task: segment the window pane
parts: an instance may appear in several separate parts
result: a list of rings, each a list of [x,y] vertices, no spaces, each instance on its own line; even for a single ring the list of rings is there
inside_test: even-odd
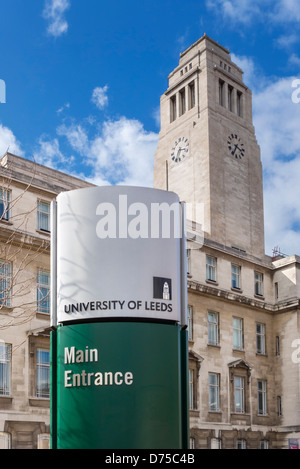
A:
[[[11,302],[10,303],[11,293],[11,265],[9,262],[5,262],[0,260],[0,304],[7,306],[10,306]]]
[[[212,411],[219,411],[219,375],[214,373],[209,373],[209,410]]]
[[[194,409],[194,393],[193,388],[194,384],[193,375],[193,370],[189,370],[189,409],[192,410]]]
[[[188,340],[192,340],[193,338],[193,308],[192,306],[188,306]]]
[[[9,211],[10,195],[10,191],[4,189],[0,189],[0,219],[5,220],[9,220]]]
[[[50,313],[50,276],[49,272],[41,271],[42,270],[38,271],[37,286],[37,309],[39,312]]]
[[[50,355],[49,351],[45,350],[40,350],[40,348],[37,352],[37,397],[44,398],[50,398]]]
[[[264,354],[265,354],[265,328],[264,324],[256,324],[256,339],[257,349],[257,353]]]
[[[46,231],[50,231],[50,204],[38,201],[38,213],[37,211],[38,219],[38,229],[41,230]]]
[[[206,262],[206,278],[207,280],[216,281],[216,259],[212,257],[208,256],[207,255]]]
[[[235,288],[240,289],[240,267],[235,265],[232,265],[232,271],[231,269],[232,275],[232,287]]]
[[[208,343],[211,345],[218,345],[218,338],[219,334],[218,333],[218,313],[208,312]]]
[[[255,278],[255,294],[261,296],[263,293],[263,274],[255,272],[254,276]]]
[[[3,344],[5,343],[0,343],[0,395],[3,396],[9,396],[11,393],[10,387],[11,375],[11,345]]]
[[[235,412],[238,413],[243,413],[244,411],[244,378],[238,377],[234,377],[234,390],[235,408]]]
[[[257,384],[258,384],[258,414],[263,415],[265,415],[267,412],[266,390],[266,381],[262,380],[259,380]]]
[[[4,432],[0,432],[0,450],[6,450],[11,449],[11,435],[8,433]]]
[[[239,318],[233,318],[233,348],[235,349],[242,350],[243,348],[243,320]]]

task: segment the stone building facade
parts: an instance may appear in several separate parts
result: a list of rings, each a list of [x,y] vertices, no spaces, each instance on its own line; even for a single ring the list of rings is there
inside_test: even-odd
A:
[[[50,322],[49,318],[50,310],[50,203],[62,191],[86,187],[88,183],[8,153],[0,161],[0,449],[25,449],[48,448],[50,437],[50,378],[49,374],[50,366]]]
[[[188,204],[192,230],[188,245],[189,360],[190,428],[191,448],[289,448],[300,443],[300,384],[298,351],[300,342],[299,289],[300,258],[296,256],[271,258],[265,254],[262,169],[260,153],[252,120],[252,93],[243,81],[243,72],[231,59],[229,51],[205,35],[180,55],[179,65],[169,76],[169,87],[161,98],[161,126],[159,142],[155,156],[154,187],[176,192]]]
[[[299,313],[300,283],[300,259],[297,255],[269,257],[265,254],[262,171],[260,153],[252,120],[252,94],[243,81],[243,72],[231,59],[229,51],[205,35],[182,54],[178,66],[169,76],[169,87],[161,99],[161,128],[154,169],[154,187],[176,192],[189,207],[188,271],[190,443],[192,448],[267,448],[271,449],[296,447],[300,440],[300,318]],[[60,192],[89,186],[86,182],[7,153],[0,161],[0,448],[49,448],[50,416],[49,383],[49,341],[50,203]]]

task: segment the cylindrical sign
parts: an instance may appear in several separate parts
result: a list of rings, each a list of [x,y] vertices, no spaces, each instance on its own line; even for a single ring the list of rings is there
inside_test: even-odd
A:
[[[82,189],[60,194],[52,207],[52,252],[51,256],[52,282],[51,322],[52,392],[52,447],[64,449],[132,448],[139,449],[155,448],[176,449],[187,448],[188,432],[187,379],[186,282],[185,207],[174,193],[152,189],[119,186]]]
[[[181,278],[180,274],[182,266],[181,245],[184,235],[182,228],[182,207],[176,194],[159,190],[133,187],[98,187],[67,192],[60,194],[57,200],[57,294],[57,317],[54,322],[63,323],[103,318],[147,318],[169,320],[184,324],[186,311],[182,304]]]

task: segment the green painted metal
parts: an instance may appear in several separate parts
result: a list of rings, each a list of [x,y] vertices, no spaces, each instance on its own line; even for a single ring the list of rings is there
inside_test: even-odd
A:
[[[50,420],[51,436],[51,440],[50,445],[51,449],[56,449],[57,435],[57,331],[53,330],[50,334]]]
[[[136,322],[97,322],[60,326],[57,330],[57,449],[186,449],[188,444],[187,415],[187,372],[186,367],[187,343],[186,334],[179,325],[171,324]]]

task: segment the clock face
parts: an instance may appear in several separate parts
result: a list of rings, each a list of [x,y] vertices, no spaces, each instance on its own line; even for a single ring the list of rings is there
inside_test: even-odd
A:
[[[239,137],[235,134],[231,134],[228,138],[227,140],[228,148],[232,156],[236,156],[234,157],[239,159],[243,158],[245,154],[245,150],[244,145]]]
[[[183,137],[179,137],[174,143],[174,145],[171,150],[171,159],[176,163],[180,162],[181,161],[187,156],[188,156],[189,148],[189,143],[187,138]]]

